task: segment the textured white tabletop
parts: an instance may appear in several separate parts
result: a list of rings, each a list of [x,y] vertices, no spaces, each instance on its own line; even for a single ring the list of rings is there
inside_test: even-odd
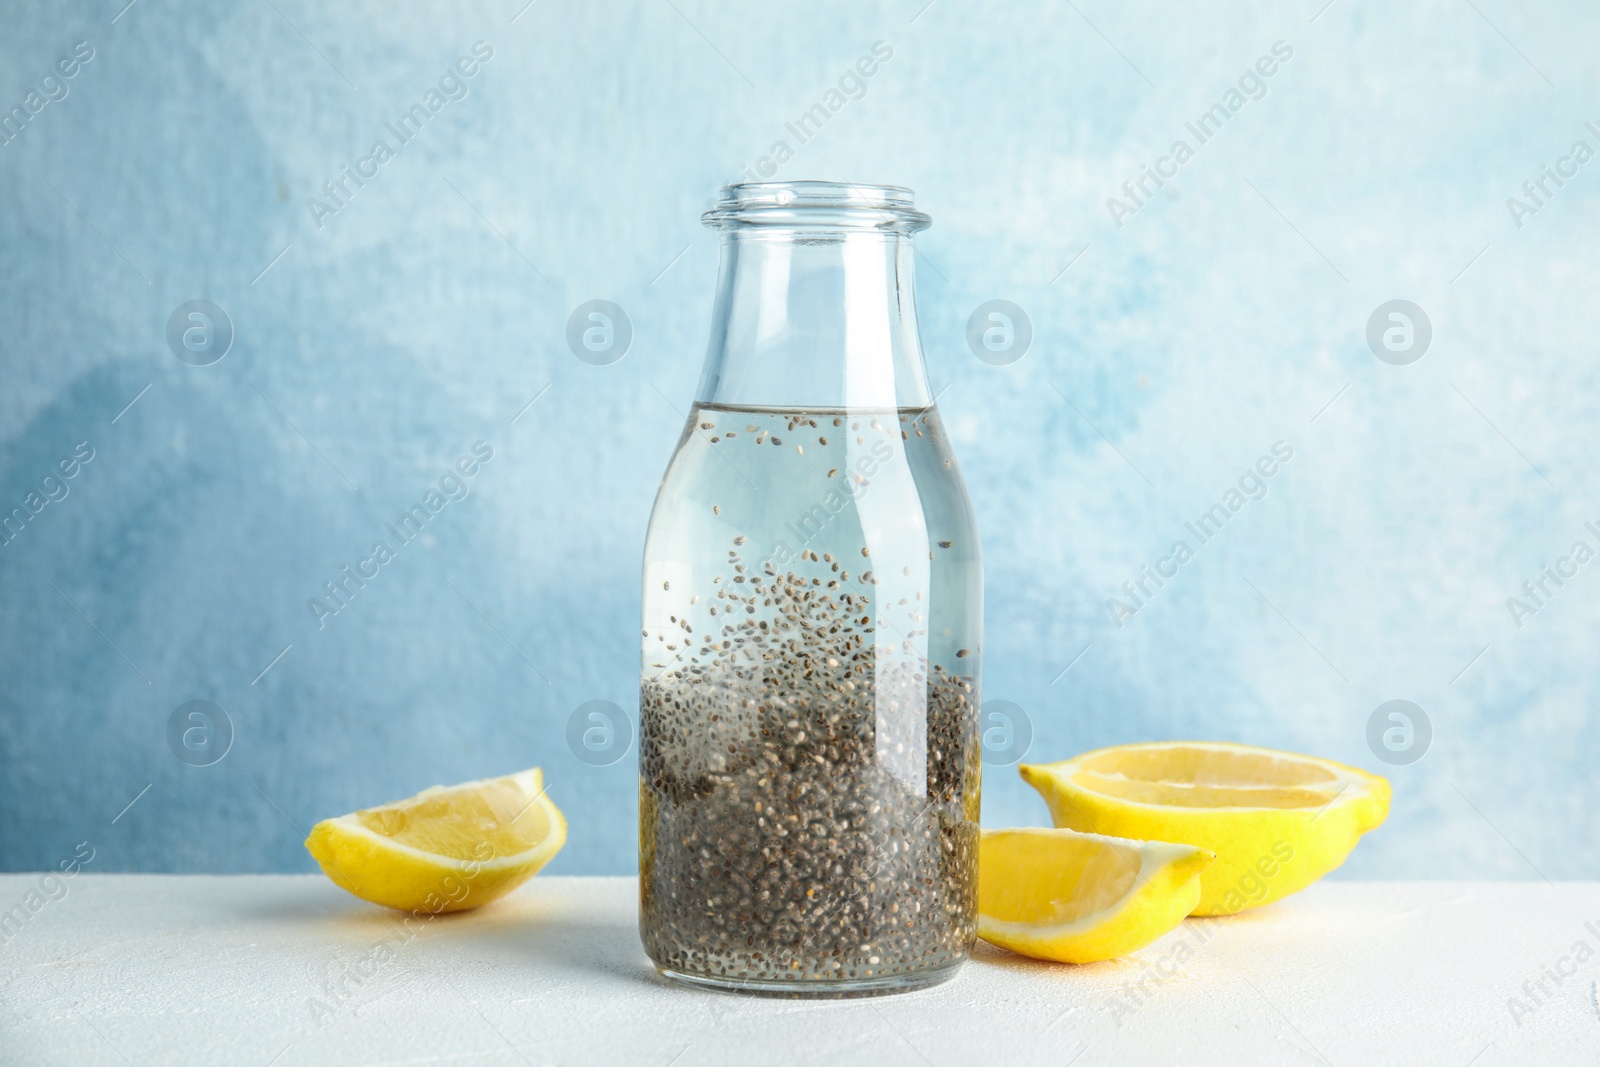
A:
[[[434,919],[407,932],[393,914],[360,903],[317,876],[182,877],[84,874],[45,894],[39,875],[0,875],[0,988],[0,1063],[11,1064],[565,1064],[1079,1064],[1567,1064],[1600,1063],[1600,883],[1325,883],[1272,907],[1231,919],[1195,920],[1132,958],[1088,967],[1040,964],[981,946],[955,980],[929,991],[869,1000],[811,1002],[749,998],[680,989],[655,976],[636,940],[634,879],[541,878],[479,913]]]

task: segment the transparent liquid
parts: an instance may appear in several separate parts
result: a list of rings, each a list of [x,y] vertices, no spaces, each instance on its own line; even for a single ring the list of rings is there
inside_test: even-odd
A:
[[[678,977],[744,987],[826,991],[919,984],[919,977],[943,974],[966,957],[974,937],[979,786],[978,691],[981,571],[970,508],[936,411],[780,411],[697,407],[658,495],[646,551],[641,702],[641,928],[646,949],[661,968]]]

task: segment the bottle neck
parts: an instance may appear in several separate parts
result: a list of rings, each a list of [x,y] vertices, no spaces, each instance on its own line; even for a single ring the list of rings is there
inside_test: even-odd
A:
[[[910,234],[890,231],[812,230],[800,229],[724,230],[712,333],[697,396],[698,403],[736,407],[820,410],[924,408],[932,404],[917,327],[913,283],[914,256]]]

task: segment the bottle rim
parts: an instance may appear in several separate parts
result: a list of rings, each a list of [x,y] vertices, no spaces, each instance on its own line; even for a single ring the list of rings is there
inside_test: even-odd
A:
[[[904,186],[807,180],[779,182],[731,183],[722,187],[716,206],[702,214],[702,223],[711,228],[729,230],[748,229],[861,230],[910,234],[931,226],[931,216],[914,208],[914,190]]]

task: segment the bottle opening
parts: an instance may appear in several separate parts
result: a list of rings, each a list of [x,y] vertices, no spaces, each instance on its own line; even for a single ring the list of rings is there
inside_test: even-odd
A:
[[[932,218],[914,207],[914,191],[903,186],[807,181],[760,183],[737,183],[724,186],[716,206],[701,217],[707,227],[726,230],[757,229],[855,230],[909,234],[928,228]]]

